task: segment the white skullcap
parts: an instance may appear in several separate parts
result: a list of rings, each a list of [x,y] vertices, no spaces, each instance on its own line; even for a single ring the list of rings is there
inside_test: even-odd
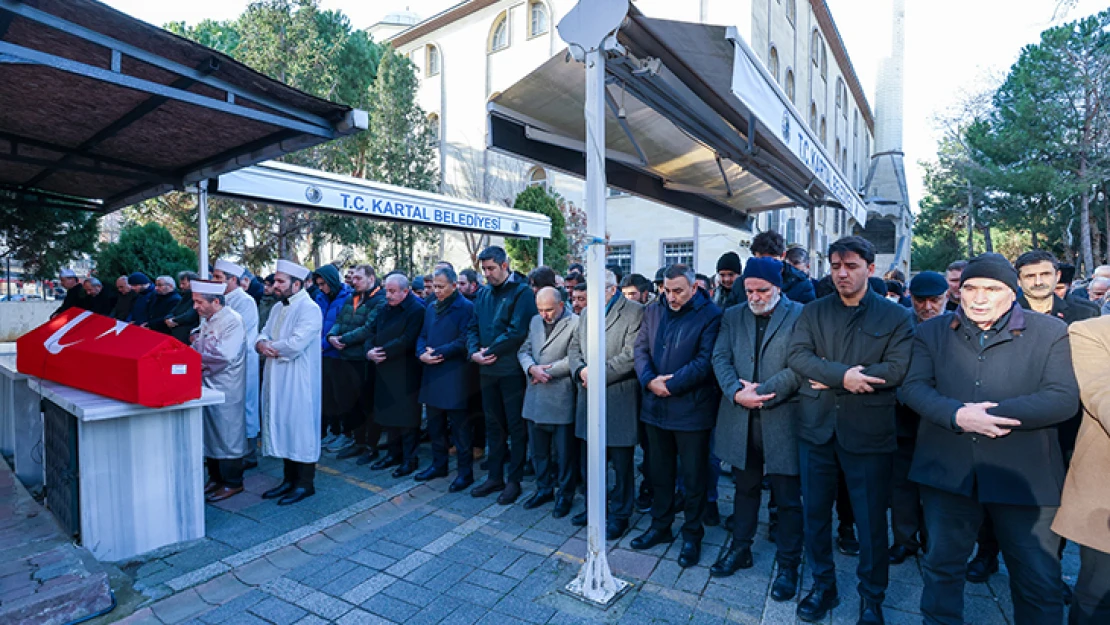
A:
[[[308,268],[287,260],[278,260],[276,270],[278,272],[284,273],[298,280],[305,280],[311,272]]]
[[[226,260],[220,259],[215,262],[214,269],[219,270],[225,274],[225,276],[233,276],[237,278],[241,277],[245,272],[244,268],[236,264]]]
[[[196,280],[190,281],[191,291],[194,293],[208,295],[221,295],[225,294],[227,288],[226,284],[219,282]]]

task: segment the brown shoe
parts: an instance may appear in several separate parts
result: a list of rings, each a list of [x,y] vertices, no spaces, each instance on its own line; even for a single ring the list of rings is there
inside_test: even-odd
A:
[[[204,494],[207,495],[215,491],[221,486],[221,482],[211,481],[207,482],[204,488]]]
[[[481,448],[475,448],[472,450],[473,460],[479,460],[485,457],[485,450]]]
[[[244,490],[242,486],[234,487],[223,485],[206,496],[206,501],[212,503],[224,500],[240,493]]]

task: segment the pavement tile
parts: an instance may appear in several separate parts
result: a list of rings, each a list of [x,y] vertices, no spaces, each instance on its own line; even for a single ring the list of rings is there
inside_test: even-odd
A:
[[[287,545],[265,556],[271,563],[280,568],[287,570],[291,570],[310,562],[315,556],[307,553],[294,545]]]
[[[382,593],[378,593],[362,603],[360,607],[365,610],[395,622],[404,623],[411,617],[420,611],[419,607]]]
[[[442,559],[435,559],[422,565],[405,576],[404,579],[418,585],[424,585],[428,582],[436,578],[445,570],[452,567],[452,563],[446,561]]]
[[[235,569],[232,572],[239,580],[246,584],[253,586],[258,586],[272,579],[282,576],[286,572],[276,567],[264,558],[256,560]]]
[[[397,560],[368,549],[363,549],[346,556],[346,558],[367,567],[377,570],[383,570],[395,564]]]
[[[506,569],[517,561],[526,552],[510,548],[504,548],[496,553],[493,557],[482,564],[480,568],[497,573],[501,573]]]
[[[660,562],[659,558],[643,553],[621,549],[613,549],[608,554],[608,559],[612,572],[617,575],[628,576],[643,580],[649,579]]]
[[[407,556],[416,550],[410,547],[404,546],[388,540],[380,540],[367,545],[366,548],[383,555],[399,560]]]
[[[478,569],[469,574],[466,578],[466,581],[502,593],[506,593],[513,589],[520,581],[488,571]]]
[[[313,614],[309,614],[304,617],[295,623],[294,625],[327,625],[331,622]]]
[[[196,586],[195,590],[205,602],[214,605],[223,604],[249,591],[251,587],[241,582],[232,573],[225,573],[203,584]]]
[[[697,594],[701,594],[709,580],[709,569],[701,566],[696,566],[685,569],[673,585],[675,589]]]
[[[346,543],[359,537],[363,533],[347,522],[343,522],[324,530],[324,534],[329,538],[339,543]]]
[[[440,622],[456,610],[462,603],[460,600],[450,597],[439,595],[435,601],[429,604],[407,620],[406,625],[432,625]]]
[[[200,615],[199,620],[212,625],[218,625],[226,622],[230,619],[247,611],[249,607],[265,599],[270,596],[257,589],[252,589],[246,593],[235,598],[215,609]]]
[[[295,600],[296,605],[324,618],[333,621],[352,609],[352,605],[337,598],[318,591],[314,591]]]
[[[478,625],[525,625],[529,622],[501,613],[489,612],[477,621]]]
[[[321,532],[310,536],[298,542],[297,545],[300,549],[310,554],[317,555],[321,555],[329,553],[339,544]]]
[[[393,622],[373,614],[359,609],[353,609],[341,617],[335,622],[339,625],[383,625],[390,624]]]
[[[423,552],[417,551],[403,558],[384,571],[397,577],[403,577],[416,569],[422,565],[434,559],[434,555]]]
[[[469,566],[462,564],[453,564],[442,569],[440,573],[423,583],[423,586],[438,592],[445,592],[450,588],[457,584],[474,570],[474,567]],[[416,583],[416,581],[410,578],[409,581]]]
[[[441,621],[441,625],[471,625],[476,622],[487,614],[490,611],[484,607],[475,604],[462,601],[460,605],[449,615]]]
[[[270,597],[250,607],[249,611],[262,618],[277,625],[291,625],[306,615],[307,611],[292,604],[275,597]]]
[[[408,581],[404,580],[398,580],[384,589],[382,593],[422,608],[430,604],[443,598],[441,594]]]
[[[502,614],[512,616],[531,623],[546,623],[557,611],[550,607],[510,596],[506,596],[494,606],[494,610]]]
[[[358,565],[347,560],[337,559],[329,560],[326,565],[297,579],[292,574],[295,570],[290,572],[287,576],[315,589],[321,589],[342,576],[358,567]]]
[[[483,606],[487,608],[491,608],[503,597],[502,593],[464,581],[453,585],[443,593],[447,595]]]
[[[193,588],[166,598],[153,604],[151,610],[157,618],[168,625],[180,623],[208,611],[211,607]]]
[[[510,566],[501,572],[503,575],[519,579],[523,579],[529,575],[541,565],[546,559],[536,554],[526,553],[521,556]]]
[[[124,618],[118,621],[121,625],[163,625],[161,620],[156,617],[151,609],[148,607],[139,610]]]
[[[280,577],[275,579],[271,580],[260,586],[260,589],[271,595],[281,598],[285,600],[295,602],[304,597],[315,592],[312,588],[294,580],[284,577]]]
[[[326,593],[334,595],[341,595],[378,573],[376,570],[361,566],[356,566],[355,568],[345,573],[331,582],[323,586],[320,590]]]
[[[396,578],[384,573],[379,573],[345,593],[342,598],[351,603],[358,604],[362,603],[396,581]]]
[[[250,613],[243,613],[234,615],[224,622],[227,625],[269,625],[266,621]]]

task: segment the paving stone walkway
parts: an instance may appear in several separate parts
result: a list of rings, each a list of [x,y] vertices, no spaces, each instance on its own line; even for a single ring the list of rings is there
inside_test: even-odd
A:
[[[280,507],[258,495],[280,482],[280,463],[270,458],[248,476],[246,493],[207,508],[207,538],[156,553],[136,562],[120,563],[142,597],[132,614],[117,613],[102,622],[207,625],[227,624],[408,623],[414,624],[613,623],[794,623],[797,600],[779,604],[768,597],[774,574],[774,546],[766,540],[765,518],[754,548],[755,566],[723,580],[709,577],[708,570],[726,537],[724,528],[707,528],[701,565],[683,571],[676,562],[679,543],[641,552],[630,550],[629,540],[649,525],[643,514],[633,517],[637,527],[611,547],[610,563],[615,573],[635,586],[606,612],[586,605],[560,591],[576,575],[585,553],[585,530],[550,516],[551,504],[529,512],[520,505],[498,506],[493,498],[475,499],[468,492],[448,494],[446,478],[422,484],[325,456],[318,470],[317,495],[291,507]],[[1005,568],[986,585],[968,585],[966,621],[980,625],[1001,625],[1013,622]],[[919,623],[918,605],[923,584],[918,560],[892,567],[886,606],[888,623]],[[842,602],[826,622],[854,624],[858,608],[854,573],[856,558],[836,555]],[[731,513],[732,482],[721,478],[721,516]],[[1065,577],[1074,584],[1079,556],[1071,546],[1065,558]],[[572,515],[585,505],[579,496]]]

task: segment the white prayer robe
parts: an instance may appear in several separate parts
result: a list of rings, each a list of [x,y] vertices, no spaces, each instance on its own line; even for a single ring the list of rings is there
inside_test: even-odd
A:
[[[303,289],[291,298],[288,305],[279,303],[275,305],[265,327],[258,337],[257,342],[272,341],[271,345],[279,354],[278,358],[266,358],[261,399],[263,454],[304,463],[315,463],[319,460],[322,404],[322,387],[320,337],[322,329],[322,311]]]
[[[258,324],[259,320],[258,307],[254,299],[240,288],[237,288],[225,296],[226,306],[235,310],[242,319],[246,335],[245,342],[247,356],[246,369],[246,386],[245,409],[247,438],[258,438],[260,429],[259,408],[259,377],[260,373],[259,356],[254,347],[258,337],[259,329]]]
[[[203,436],[205,457],[216,459],[235,459],[245,456],[248,450],[244,416],[245,385],[247,361],[246,356],[245,332],[241,316],[234,310],[226,306],[208,319],[202,319],[192,346],[201,356],[203,386],[223,392],[225,399],[223,404],[211,405],[204,408]]]

